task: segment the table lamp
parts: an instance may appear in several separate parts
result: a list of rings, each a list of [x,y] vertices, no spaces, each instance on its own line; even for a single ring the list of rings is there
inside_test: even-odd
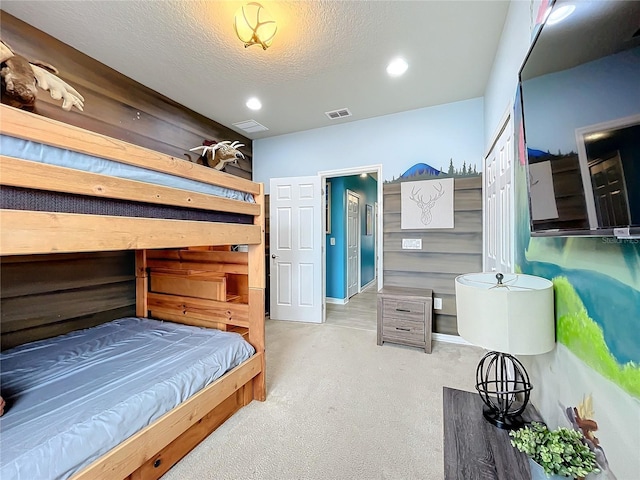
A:
[[[461,337],[470,343],[490,350],[479,362],[476,373],[476,388],[485,405],[483,412],[484,418],[496,427],[509,430],[519,428],[523,423],[521,416],[527,405],[532,387],[527,373],[523,365],[514,355],[536,355],[551,351],[555,345],[555,334],[553,284],[549,280],[535,276],[520,274],[470,273],[456,277],[455,283],[458,331]]]

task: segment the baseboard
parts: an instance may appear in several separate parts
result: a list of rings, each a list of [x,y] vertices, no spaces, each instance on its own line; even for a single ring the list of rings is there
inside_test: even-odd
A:
[[[348,303],[348,299],[344,298],[343,299],[330,297],[326,297],[325,300],[326,303],[344,305]]]
[[[450,343],[466,345],[473,345],[468,342],[461,337],[457,335],[444,334],[440,333],[432,333],[432,340],[446,343]]]

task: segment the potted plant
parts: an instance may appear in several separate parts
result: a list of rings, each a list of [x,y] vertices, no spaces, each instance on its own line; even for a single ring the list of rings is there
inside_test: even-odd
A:
[[[549,430],[546,425],[533,421],[531,425],[510,432],[512,445],[522,452],[528,455],[531,467],[532,479],[541,478],[582,478],[591,472],[598,472],[595,455],[589,448],[584,440],[583,434],[579,431],[561,427],[555,430]]]

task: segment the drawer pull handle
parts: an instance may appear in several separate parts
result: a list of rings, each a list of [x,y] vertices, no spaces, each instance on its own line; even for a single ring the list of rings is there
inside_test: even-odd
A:
[[[396,330],[406,331],[408,332],[412,330],[410,328],[406,328],[396,327]]]
[[[395,310],[399,312],[405,312],[410,313],[411,311],[412,310],[406,309],[396,308]]]

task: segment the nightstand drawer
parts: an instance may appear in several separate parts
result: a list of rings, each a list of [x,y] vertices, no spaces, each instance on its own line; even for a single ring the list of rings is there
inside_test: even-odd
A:
[[[425,342],[425,331],[424,324],[419,324],[415,322],[399,319],[387,318],[383,326],[383,337],[391,339],[392,338],[402,339],[415,342]]]
[[[425,325],[422,317],[418,322],[410,318],[402,317],[398,315],[390,315],[385,317],[384,318],[384,325],[395,328],[400,327],[403,329],[409,328],[412,331],[425,331]]]
[[[411,320],[424,323],[425,303],[391,299],[383,299],[383,313],[384,317],[393,316],[397,317],[399,316],[407,320]]]

